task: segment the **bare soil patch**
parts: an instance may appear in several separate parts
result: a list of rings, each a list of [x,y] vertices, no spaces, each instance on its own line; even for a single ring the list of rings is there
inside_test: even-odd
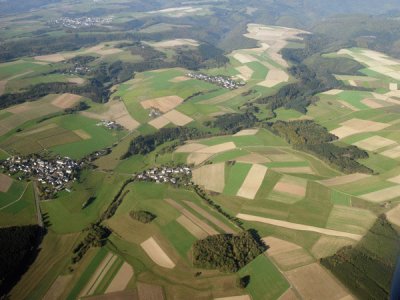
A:
[[[324,180],[320,180],[319,182],[329,187],[334,186],[342,185],[355,182],[369,177],[372,175],[369,175],[360,173],[356,173],[354,174],[340,176]]]
[[[66,288],[68,284],[72,278],[72,275],[66,275],[62,276],[58,276],[56,280],[52,285],[43,298],[43,300],[50,300],[59,299]]]
[[[0,192],[6,193],[9,189],[11,186],[13,182],[13,179],[10,177],[4,174],[0,173]]]
[[[139,300],[165,300],[164,295],[162,287],[157,285],[150,284],[138,282],[137,285]]]
[[[235,160],[238,162],[248,163],[257,164],[263,164],[271,161],[266,157],[260,154],[255,153],[251,153],[251,154],[240,157]]]
[[[288,82],[289,78],[289,76],[285,71],[278,69],[271,69],[268,73],[266,79],[258,84],[258,85],[263,86],[269,88],[273,87],[280,84],[284,82]]]
[[[172,110],[170,111],[164,115],[164,118],[168,119],[169,121],[170,122],[178,126],[184,126],[192,122],[194,120],[182,113],[175,110]]]
[[[322,94],[327,95],[337,95],[343,92],[343,90],[335,89],[334,89],[327,91],[322,93]]]
[[[387,188],[359,196],[362,198],[368,201],[375,202],[381,202],[393,199],[399,197],[400,197],[400,185],[399,185]]]
[[[236,145],[232,142],[228,142],[226,143],[220,144],[201,149],[195,152],[200,153],[215,154],[225,152],[231,150],[236,149]]]
[[[242,185],[237,193],[237,196],[249,199],[254,199],[262,183],[267,172],[267,167],[266,167],[262,165],[254,164],[247,175]]]
[[[339,300],[349,295],[347,291],[340,285],[336,281],[333,277],[318,264],[316,263],[305,266],[286,272],[285,274],[294,287],[301,295],[305,299],[314,299],[335,300]]]
[[[59,108],[64,109],[70,108],[76,105],[81,98],[81,96],[73,94],[70,94],[66,93],[68,94],[63,94],[54,99],[51,103],[55,106]]]
[[[106,293],[111,293],[125,290],[129,282],[133,276],[134,275],[134,271],[131,265],[125,262],[124,263],[121,267],[118,272],[115,276],[105,292]]]
[[[80,85],[85,83],[86,80],[83,78],[77,77],[73,77],[75,78],[68,78],[68,82],[73,83]]]
[[[394,224],[398,226],[400,226],[400,205],[398,205],[386,213],[386,215],[389,221]]]
[[[358,142],[352,144],[360,148],[370,151],[374,151],[378,149],[397,144],[396,141],[391,140],[383,137],[378,136],[374,136]]]
[[[400,146],[397,146],[391,149],[389,149],[379,154],[389,157],[390,158],[391,158],[395,159],[400,157]]]
[[[225,185],[225,163],[221,163],[217,164],[206,165],[201,167],[193,170],[193,182],[204,187],[207,190],[222,193]]]
[[[233,135],[233,136],[237,137],[244,136],[252,136],[257,134],[259,130],[260,129],[246,129],[242,130]]]
[[[175,220],[181,225],[189,232],[195,237],[198,239],[203,239],[207,237],[209,235],[197,225],[190,220],[190,219],[183,215],[182,215]]]
[[[148,122],[148,124],[152,126],[157,129],[160,129],[164,127],[170,123],[170,121],[163,116],[161,116]]]
[[[154,43],[151,43],[152,46],[158,48],[170,48],[184,46],[191,46],[195,47],[199,46],[199,44],[196,40],[190,39],[176,39],[172,40],[168,40]]]
[[[241,74],[236,76],[239,77],[243,80],[246,81],[250,80],[254,72],[251,68],[246,65],[242,65],[244,66],[237,67],[236,70]]]
[[[360,240],[362,237],[361,235],[344,232],[333,230],[322,228],[306,225],[294,223],[278,220],[267,218],[244,214],[239,213],[237,216],[238,218],[249,221],[258,222],[286,228],[295,230],[306,231],[314,232],[327,235],[340,237],[344,237],[356,240]]]
[[[167,97],[163,97],[152,99],[142,101],[141,104],[144,109],[148,109],[153,108],[157,109],[164,113],[165,113],[173,109],[179,105],[183,102],[182,98],[178,96],[165,96]]]
[[[165,268],[172,269],[175,267],[175,264],[165,252],[154,239],[153,237],[152,237],[145,241],[145,242],[141,243],[141,246],[148,256],[158,265]]]
[[[254,57],[250,55],[242,53],[236,52],[238,53],[233,54],[233,57],[237,60],[242,64],[244,64],[256,61],[258,60]]]
[[[281,300],[299,300],[299,299],[295,292],[294,292],[292,288],[290,288],[278,299]]]
[[[180,153],[189,153],[200,150],[207,147],[207,146],[201,144],[195,143],[188,143],[186,144],[181,146],[177,148],[175,152]]]
[[[65,60],[66,59],[64,55],[60,54],[49,54],[51,55],[47,55],[37,56],[33,58],[40,61],[42,61],[54,63],[60,62]]]
[[[398,184],[400,184],[400,175],[393,177],[389,179],[387,179],[387,181],[392,182]]]
[[[214,155],[210,153],[206,153],[194,152],[188,156],[187,161],[188,164],[194,164],[195,166],[199,165],[204,162],[208,159]]]

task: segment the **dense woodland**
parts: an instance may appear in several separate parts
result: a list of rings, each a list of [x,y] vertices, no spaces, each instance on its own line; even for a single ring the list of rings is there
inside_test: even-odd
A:
[[[321,259],[321,263],[330,270],[357,296],[361,299],[372,299],[376,300],[389,299],[392,278],[396,265],[397,259],[400,253],[399,236],[397,232],[387,220],[384,216],[381,216],[361,241],[354,247],[349,246],[341,249],[333,256]]]
[[[355,146],[340,147],[332,143],[330,143],[338,138],[327,131],[327,129],[318,124],[313,121],[306,120],[304,121],[293,121],[289,122],[279,121],[267,124],[267,128],[277,135],[283,138],[296,149],[304,151],[314,155],[329,164],[337,168],[341,171],[348,174],[357,172],[370,174],[374,171],[356,161],[359,159],[365,159],[369,157],[367,152]]]
[[[156,215],[148,211],[145,211],[141,210],[139,211],[131,211],[130,214],[129,214],[131,218],[145,224],[152,222],[156,217]]]
[[[8,293],[15,283],[18,282],[21,277],[35,259],[39,251],[38,247],[42,238],[42,228],[36,225],[31,225],[28,226],[0,228],[0,298]]]
[[[248,231],[243,231],[236,235],[226,234],[221,234],[207,237],[206,239],[196,241],[193,247],[193,264],[197,267],[212,269],[218,269],[224,272],[236,272],[250,262],[267,249],[266,245],[262,241],[258,235],[253,229]]]

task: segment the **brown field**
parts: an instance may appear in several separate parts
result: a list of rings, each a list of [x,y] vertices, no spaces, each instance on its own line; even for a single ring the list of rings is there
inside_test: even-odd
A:
[[[386,215],[389,221],[397,226],[400,226],[400,205],[398,205],[386,213]]]
[[[244,64],[256,61],[258,60],[254,57],[250,55],[242,53],[237,52],[232,56],[241,63]]]
[[[275,191],[284,193],[300,197],[304,197],[306,194],[307,185],[307,181],[296,178],[294,178],[285,175],[282,178],[275,186],[273,189]]]
[[[6,80],[1,80],[0,83],[0,96],[4,94],[6,86],[8,81]]]
[[[85,299],[96,300],[140,300],[138,296],[136,291],[124,291],[122,292],[118,292],[101,295],[92,296],[88,297],[85,297]]]
[[[242,185],[237,193],[237,196],[249,199],[254,199],[262,183],[267,172],[267,167],[266,167],[262,165],[254,164],[247,175]]]
[[[178,96],[165,96],[167,97],[162,97],[154,99],[145,100],[141,102],[141,104],[144,109],[148,109],[153,108],[157,109],[164,113],[165,113],[173,109],[179,105],[183,102],[182,98]]]
[[[43,298],[43,300],[51,300],[60,299],[60,297],[66,288],[68,284],[72,278],[72,275],[62,275],[64,276],[59,276],[56,280],[52,285]]]
[[[298,300],[300,299],[293,290],[294,289],[290,288],[278,299],[281,300]]]
[[[257,134],[258,133],[259,129],[246,129],[242,130],[233,135],[234,136],[236,137],[241,136],[252,136]]]
[[[132,267],[132,266],[125,262],[124,263],[121,267],[118,272],[115,276],[105,292],[106,293],[111,293],[125,290],[129,282],[133,276],[134,275],[134,271]]]
[[[342,126],[338,128],[331,131],[332,134],[334,134],[340,138],[346,137],[357,133],[366,132],[374,132],[382,130],[392,125],[388,124],[382,123],[366,120],[358,119],[355,118],[341,123]]]
[[[313,246],[311,250],[311,252],[316,259],[318,259],[330,256],[334,254],[340,249],[345,246],[354,245],[355,241],[353,240],[341,238],[326,236],[321,236],[318,240]]]
[[[130,131],[134,130],[140,126],[140,123],[133,119],[129,113],[125,115],[115,119],[115,123],[116,122],[122,126]]]
[[[399,197],[400,197],[400,185],[399,185],[387,188],[370,193],[362,195],[360,197],[368,201],[375,202],[381,202],[393,199]]]
[[[251,153],[251,154],[240,157],[235,160],[238,162],[248,163],[257,164],[263,164],[271,161],[270,160],[270,159],[262,155],[255,153]]]
[[[356,240],[360,240],[362,237],[361,235],[344,232],[333,230],[322,228],[306,225],[294,223],[278,220],[251,215],[239,213],[236,217],[247,221],[258,222],[286,228],[295,230],[315,232],[318,233],[331,236],[344,237]]]
[[[92,138],[90,134],[89,134],[85,131],[83,129],[80,129],[72,131],[82,139],[85,140],[91,139]]]
[[[0,173],[0,192],[6,193],[9,189],[11,186],[13,182],[13,179],[10,177],[4,174]]]
[[[254,72],[251,68],[246,65],[242,65],[244,66],[237,67],[236,70],[241,74],[236,76],[240,78],[245,81],[246,81],[250,80]]]
[[[345,101],[341,100],[337,101],[341,104],[342,104],[343,107],[346,107],[353,111],[358,111],[360,110],[349,103]]]
[[[387,181],[398,184],[400,184],[400,175],[387,179]]]
[[[360,102],[371,108],[378,108],[385,107],[382,104],[376,101],[373,100],[375,99],[364,99]]]
[[[220,144],[204,148],[197,151],[195,152],[200,153],[215,154],[225,152],[231,150],[236,149],[236,145],[232,142],[228,142],[226,143]]]
[[[81,292],[80,297],[84,296],[91,295],[93,294],[100,283],[117,258],[117,256],[112,253],[108,253],[96,270],[89,281]]]
[[[394,158],[399,158],[400,156],[400,146],[397,146],[391,149],[389,149],[379,154],[389,157],[390,158],[396,159]]]
[[[299,173],[306,174],[315,174],[315,172],[310,168],[312,167],[280,167],[276,168],[272,168],[274,171],[282,173],[297,174],[301,174]]]
[[[343,126],[340,127],[335,129],[329,132],[340,138],[343,138],[349,136],[359,133],[360,133],[360,131],[353,129],[349,127]]]
[[[175,264],[165,252],[154,239],[155,238],[151,237],[141,244],[141,246],[146,253],[151,259],[153,262],[160,266],[165,268],[172,269],[175,267]]]
[[[157,285],[144,283],[139,282],[137,283],[137,287],[139,298],[139,300],[163,300],[165,299],[164,294],[162,287]]]
[[[201,144],[195,143],[188,143],[186,144],[181,146],[176,149],[175,152],[180,153],[189,153],[200,150],[207,147],[207,146]]]
[[[319,182],[325,185],[330,187],[335,186],[342,185],[355,182],[369,177],[372,175],[369,175],[360,173],[356,173],[354,174],[340,176],[324,180],[320,180]]]
[[[378,136],[374,136],[358,142],[352,144],[360,148],[370,151],[374,151],[378,149],[386,147],[392,145],[397,144],[396,141],[395,141]]]
[[[214,298],[214,300],[251,300],[251,297],[248,295],[242,295],[238,296],[234,296],[218,298]]]
[[[334,89],[327,91],[322,93],[322,94],[327,95],[337,95],[343,92],[343,90],[335,89]]]
[[[218,164],[212,164],[203,166],[194,170],[193,171],[193,182],[204,187],[207,190],[222,193],[225,185],[225,163],[220,163]]]
[[[271,69],[268,73],[266,79],[258,84],[258,85],[269,88],[273,87],[284,82],[288,82],[289,78],[289,76],[285,71],[278,69]]]
[[[285,274],[295,289],[299,292],[303,299],[313,299],[317,300],[321,299],[328,300],[340,300],[345,297],[349,295],[349,294],[341,285],[337,283],[335,279],[317,263],[308,265],[286,272]]]
[[[288,252],[295,250],[301,249],[301,247],[295,244],[275,237],[271,236],[262,239],[268,247],[267,254],[271,256],[273,256],[277,255],[281,253]]]
[[[189,207],[206,219],[210,222],[215,225],[221,229],[226,233],[230,233],[234,235],[235,231],[231,229],[231,228],[221,221],[196,204],[192,202],[188,201],[184,201]]]
[[[190,39],[175,39],[173,40],[168,40],[159,42],[151,43],[151,47],[152,46],[156,48],[170,48],[184,46],[190,46],[195,47],[199,46],[199,44],[196,40]]]
[[[80,85],[86,82],[87,81],[83,78],[77,77],[73,77],[75,78],[68,78],[68,82],[73,83]]]
[[[208,159],[213,156],[213,154],[205,153],[200,153],[194,152],[190,154],[187,159],[187,163],[190,164],[199,165]]]
[[[157,129],[160,129],[166,126],[171,122],[163,116],[161,116],[148,122],[148,124],[152,126]]]
[[[198,239],[203,239],[207,237],[209,235],[197,225],[190,220],[190,219],[183,215],[182,215],[175,220],[181,225],[189,232],[195,237]]]
[[[65,93],[67,94],[63,94],[54,99],[51,103],[55,106],[62,109],[70,108],[76,105],[81,98],[81,96],[72,94]]]
[[[164,118],[168,119],[170,122],[178,126],[184,126],[192,122],[194,120],[182,113],[175,110],[172,110],[170,111],[164,115]]]
[[[174,78],[168,81],[172,82],[170,83],[177,83],[187,81],[191,79],[191,78],[184,76],[179,76]]]
[[[186,217],[196,225],[209,235],[214,235],[218,234],[218,231],[217,231],[205,222],[201,220],[182,206],[178,203],[175,201],[171,199],[165,199],[166,202],[179,211]]]
[[[65,60],[67,58],[64,55],[60,54],[49,54],[51,55],[47,55],[37,56],[33,58],[36,60],[48,62],[55,63],[60,62]]]

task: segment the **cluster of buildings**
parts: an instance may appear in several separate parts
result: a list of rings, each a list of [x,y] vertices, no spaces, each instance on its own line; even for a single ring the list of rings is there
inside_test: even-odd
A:
[[[67,157],[58,157],[54,159],[44,159],[37,157],[22,158],[18,156],[16,156],[5,159],[0,166],[12,175],[16,174],[20,175],[20,179],[24,178],[35,177],[38,182],[42,184],[42,187],[38,186],[47,193],[60,191],[66,189],[68,184],[76,179],[77,174],[81,168],[81,165],[75,161]]]
[[[179,182],[185,184],[185,185],[190,183],[192,174],[191,169],[187,166],[181,166],[179,167],[161,167],[157,168],[157,167],[144,171],[136,175],[135,179],[141,181],[147,181],[159,183],[169,183],[176,184]]]
[[[103,126],[108,129],[113,130],[118,130],[122,129],[122,126],[114,121],[106,120],[101,120],[101,122],[96,124],[98,126]]]
[[[109,24],[112,22],[113,18],[111,17],[107,17],[103,18],[99,17],[84,17],[76,18],[62,17],[50,22],[51,24],[60,25],[66,28],[77,29],[81,28],[94,26],[99,25],[104,25]]]
[[[156,118],[162,115],[162,113],[159,109],[155,108],[152,107],[149,112],[149,117],[152,118]]]
[[[191,78],[208,82],[219,86],[228,89],[233,90],[245,85],[245,82],[238,82],[230,78],[224,76],[218,75],[220,76],[211,76],[206,74],[200,73],[194,73],[190,72],[185,75]]]

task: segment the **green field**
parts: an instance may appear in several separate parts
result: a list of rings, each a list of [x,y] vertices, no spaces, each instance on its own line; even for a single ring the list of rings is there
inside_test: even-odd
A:
[[[236,163],[232,166],[227,166],[225,172],[226,170],[226,182],[225,187],[223,193],[227,195],[235,196],[237,193],[246,177],[252,166],[251,164],[237,163]]]

